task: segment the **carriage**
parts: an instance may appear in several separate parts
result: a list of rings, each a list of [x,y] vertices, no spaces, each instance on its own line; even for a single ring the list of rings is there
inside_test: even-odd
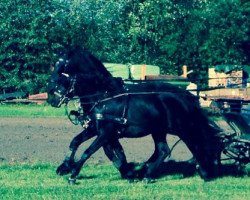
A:
[[[77,47],[67,52],[63,58],[59,59],[48,86],[48,102],[55,107],[59,107],[65,103],[68,115],[71,121],[75,124],[81,124],[84,130],[74,138],[70,144],[69,154],[57,169],[59,175],[71,174],[69,182],[74,184],[82,167],[87,159],[102,146],[106,155],[110,159],[121,174],[122,178],[133,179],[137,178],[150,180],[158,167],[171,152],[167,144],[166,137],[166,133],[174,133],[186,144],[194,156],[200,176],[205,180],[210,180],[218,176],[220,166],[222,166],[225,161],[229,161],[241,171],[250,161],[249,156],[250,140],[241,138],[243,134],[239,135],[233,128],[233,132],[225,132],[215,123],[207,118],[201,108],[197,97],[186,90],[162,81],[154,81],[144,80],[136,81],[130,80],[126,82],[120,78],[116,78],[112,76],[100,61],[91,54],[81,48]],[[151,157],[145,162],[139,170],[132,164],[127,162],[122,146],[119,142],[119,138],[128,137],[140,137],[151,134],[155,145],[155,150]],[[95,136],[97,136],[93,142],[84,152],[79,160],[75,162],[75,154],[80,144]],[[70,104],[78,105],[77,108],[71,109]]]

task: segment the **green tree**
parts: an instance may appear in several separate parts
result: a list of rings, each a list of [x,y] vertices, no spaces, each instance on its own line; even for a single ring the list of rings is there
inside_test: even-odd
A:
[[[207,68],[216,64],[250,64],[249,52],[250,36],[250,6],[249,1],[243,0],[193,0],[189,1],[179,0],[85,0],[1,0],[0,5],[0,84],[0,88],[8,91],[19,90],[29,91],[31,93],[44,91],[46,87],[46,81],[49,75],[49,67],[57,60],[60,49],[66,49],[70,46],[75,45],[83,46],[97,56],[102,62],[133,63],[142,63],[159,65],[163,74],[181,74],[182,68],[184,64],[195,71],[193,78],[202,85],[206,79]]]
[[[48,73],[51,62],[54,60],[54,49],[58,47],[62,41],[55,41],[53,37],[57,28],[56,24],[57,20],[52,18],[55,9],[51,3],[52,1],[41,0],[37,1],[27,0],[3,0],[0,4],[0,33],[1,31],[0,40],[1,44],[0,53],[0,60],[1,66],[0,75],[1,79],[0,84],[1,89],[4,89],[8,91],[19,90],[28,91],[32,93],[37,92],[46,85],[46,81],[48,77]]]

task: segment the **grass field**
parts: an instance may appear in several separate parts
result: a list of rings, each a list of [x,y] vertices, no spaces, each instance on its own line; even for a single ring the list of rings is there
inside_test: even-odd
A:
[[[102,199],[166,199],[200,199],[212,199],[210,200],[225,199],[231,200],[235,199],[244,200],[249,199],[250,193],[250,185],[249,178],[231,177],[220,178],[211,182],[205,182],[198,176],[187,178],[183,178],[179,175],[168,176],[158,179],[155,183],[147,184],[143,182],[136,182],[130,183],[126,180],[122,180],[116,170],[111,165],[106,165],[86,166],[81,172],[81,179],[77,180],[78,185],[67,185],[67,177],[60,177],[55,174],[55,166],[47,164],[20,164],[2,163],[0,166],[0,199],[37,199],[35,200],[44,199],[91,199],[95,200]]]
[[[0,104],[0,117],[44,117],[61,117],[65,116],[65,112],[64,107],[60,108],[54,108],[49,105],[45,104],[44,105],[28,104]]]
[[[250,181],[249,177],[227,177],[219,178],[211,182],[204,182],[198,175],[184,179],[181,175],[170,175],[157,179],[155,183],[147,184],[141,181],[132,183],[121,179],[118,172],[113,166],[105,164],[99,165],[86,165],[81,172],[81,178],[77,181],[78,185],[70,186],[67,182],[67,177],[60,177],[55,174],[56,165],[47,163],[9,163],[0,161],[0,200],[13,199],[32,199],[36,200],[43,199],[55,200],[72,199],[91,199],[95,200],[104,199],[132,199],[157,199],[186,199],[193,199],[197,200],[204,199],[219,200],[223,199],[232,200],[247,200],[250,196]],[[46,105],[36,106],[38,105],[10,105],[0,104],[0,117],[64,117],[64,109],[56,109]]]

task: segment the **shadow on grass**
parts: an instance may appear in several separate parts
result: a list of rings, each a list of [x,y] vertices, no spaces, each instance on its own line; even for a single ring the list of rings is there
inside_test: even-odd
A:
[[[196,163],[191,160],[187,161],[178,161],[170,160],[170,161],[162,163],[157,171],[157,173],[155,173],[154,178],[158,179],[159,178],[170,175],[181,175],[185,178],[187,177],[191,177],[198,174],[197,168],[196,167]],[[232,164],[229,164],[225,165],[225,164],[220,167],[218,178],[221,177],[231,176],[232,177],[239,177],[248,176],[249,178],[250,173],[248,168],[239,169],[236,165]]]
[[[152,178],[156,181],[160,178],[168,176],[173,176],[177,175],[179,177],[185,178],[192,177],[196,175],[198,175],[197,164],[193,159],[186,161],[176,161],[172,160],[162,163],[157,170],[157,171],[153,176]],[[220,167],[220,172],[217,178],[222,177],[239,177],[248,176],[249,178],[250,171],[249,173],[249,168],[247,168],[243,170],[238,168],[235,164],[229,164],[225,165],[225,164]],[[145,168],[141,168],[140,170],[136,170],[135,177],[128,179],[131,182],[143,180],[143,176],[145,173]],[[89,176],[85,175],[81,175],[77,177],[77,180],[89,180],[98,178],[98,176],[93,175]],[[139,166],[140,164],[133,163],[132,166]],[[120,178],[119,176],[114,179],[120,179],[121,177]],[[77,183],[73,183],[76,184],[80,184],[78,181]]]
[[[170,160],[170,161],[162,163],[159,167],[159,169],[157,169],[157,173],[155,173],[153,178],[159,178],[170,175],[183,175],[183,177],[190,177],[195,175],[197,171],[196,168],[196,163],[188,161],[178,161]]]

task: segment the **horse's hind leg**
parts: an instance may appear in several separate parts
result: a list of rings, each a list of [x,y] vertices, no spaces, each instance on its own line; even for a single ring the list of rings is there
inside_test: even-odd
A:
[[[126,178],[130,179],[134,177],[133,174],[133,165],[128,163],[127,162],[125,154],[123,148],[120,143],[119,140],[114,140],[108,144],[106,144],[103,148],[106,155],[113,163],[114,165],[119,171],[122,177],[122,178]]]
[[[170,153],[170,150],[167,144],[166,139],[166,135],[164,134],[160,135],[152,135],[155,143],[155,150],[153,154],[145,164],[146,166],[146,173],[144,174],[144,178],[152,178],[152,176],[156,170],[164,160]]]

